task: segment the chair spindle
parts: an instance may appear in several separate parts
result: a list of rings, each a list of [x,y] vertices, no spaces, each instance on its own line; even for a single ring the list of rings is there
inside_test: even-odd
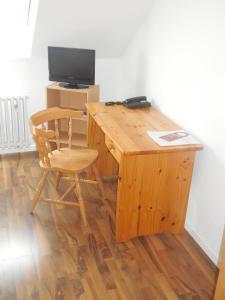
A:
[[[69,139],[68,140],[68,145],[71,150],[72,146],[72,119],[70,116],[69,120],[68,135]]]
[[[53,120],[55,121],[55,132],[56,138],[57,150],[60,150],[60,143],[59,128],[59,124],[58,119]]]

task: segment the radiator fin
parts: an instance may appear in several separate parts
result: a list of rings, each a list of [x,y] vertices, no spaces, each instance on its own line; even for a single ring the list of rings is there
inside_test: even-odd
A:
[[[10,150],[14,149],[19,151],[30,147],[31,143],[31,137],[29,129],[27,108],[28,102],[28,96],[18,97],[8,97],[0,98],[0,151],[9,149]]]

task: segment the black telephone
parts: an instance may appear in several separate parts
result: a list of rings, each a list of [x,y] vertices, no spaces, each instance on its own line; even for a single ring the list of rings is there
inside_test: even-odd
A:
[[[129,98],[123,101],[123,105],[124,105],[129,108],[136,108],[149,107],[151,106],[150,102],[147,101],[147,97],[145,96],[139,96],[137,97]]]
[[[137,97],[129,98],[121,102],[112,102],[114,101],[107,102],[104,104],[108,106],[117,104],[118,105],[123,105],[127,107],[128,108],[134,109],[135,108],[139,108],[150,107],[151,105],[151,103],[147,101],[147,97],[145,96],[139,96]]]

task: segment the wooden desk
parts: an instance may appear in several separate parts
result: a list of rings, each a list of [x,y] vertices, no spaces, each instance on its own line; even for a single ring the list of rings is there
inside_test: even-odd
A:
[[[224,230],[222,242],[220,253],[219,265],[219,269],[220,269],[216,286],[215,294],[213,299],[216,300],[221,300],[225,298],[225,228]]]
[[[160,147],[147,135],[147,131],[152,130],[175,130],[180,128],[174,123],[161,113],[152,108],[133,110],[128,109],[122,106],[112,106],[108,107],[101,103],[91,103],[86,105],[89,113],[88,124],[88,146],[97,149],[99,153],[98,168],[101,175],[106,176],[118,175],[118,185],[116,211],[116,237],[117,241],[124,241],[137,236],[162,232],[166,231],[176,233],[181,233],[183,232],[189,193],[195,156],[195,152],[202,149],[202,145],[197,145],[170,147]]]

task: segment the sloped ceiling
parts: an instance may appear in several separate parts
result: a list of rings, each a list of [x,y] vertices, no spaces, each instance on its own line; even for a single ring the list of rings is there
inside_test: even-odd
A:
[[[40,56],[47,52],[47,45],[96,49],[96,54],[98,58],[115,58],[119,57],[128,44],[133,35],[144,20],[150,9],[151,0],[40,0],[38,10],[36,27],[34,35],[33,50],[33,55]]]

